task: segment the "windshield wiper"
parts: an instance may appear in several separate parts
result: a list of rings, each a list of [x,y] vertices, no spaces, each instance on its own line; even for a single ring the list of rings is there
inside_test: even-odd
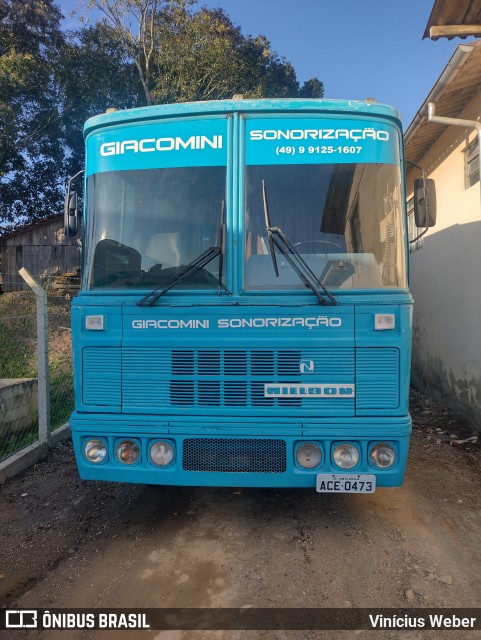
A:
[[[155,289],[140,300],[137,304],[139,306],[150,306],[154,304],[156,300],[175,286],[194,274],[208,264],[217,256],[222,255],[222,247],[210,247],[190,263],[184,267],[174,276],[162,286]]]
[[[318,285],[334,306],[338,303],[334,297],[319,280],[309,266],[279,227],[271,227],[267,198],[266,186],[264,180],[262,180],[262,185],[264,209],[266,228],[274,270],[278,278],[279,274],[275,252],[275,246],[286,259],[305,286],[313,292],[321,305],[327,305],[328,303],[318,289]]]

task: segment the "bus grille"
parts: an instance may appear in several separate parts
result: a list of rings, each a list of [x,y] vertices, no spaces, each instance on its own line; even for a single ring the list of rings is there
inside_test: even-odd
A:
[[[244,409],[252,414],[277,415],[281,412],[290,411],[300,417],[307,412],[320,416],[339,416],[368,415],[374,412],[397,410],[400,402],[400,352],[394,347],[361,348],[331,347],[277,350],[261,349],[169,349],[158,347],[86,347],[83,351],[83,402],[90,407],[98,407],[101,411],[156,414],[164,409],[179,415],[186,409],[194,409],[199,415],[217,407],[227,414]],[[356,383],[356,397],[265,397],[265,383],[346,384]],[[312,376],[301,373],[301,361],[313,362],[314,370]]]
[[[182,466],[185,471],[219,472],[236,473],[282,473],[286,471],[286,444],[284,440],[269,439],[198,438],[189,438],[184,440],[183,449]]]
[[[171,378],[169,382],[169,397],[171,406],[209,406],[266,408],[303,407],[305,402],[302,397],[273,398],[265,396],[264,389],[266,383],[283,382],[298,383],[303,382],[352,382],[354,375],[354,355],[351,349],[310,349],[306,355],[300,350],[197,350],[172,350],[171,355]],[[314,409],[342,409],[352,412],[354,399],[309,398],[306,407]],[[314,359],[316,375],[302,378],[300,367],[301,362],[305,357]]]
[[[270,349],[176,349],[123,347],[122,352],[122,411],[126,413],[139,411],[144,412],[155,412],[166,406],[178,413],[189,408],[207,412],[216,406],[227,413],[242,408],[249,412],[276,415],[281,411],[315,411],[319,415],[354,416],[354,397],[341,398],[337,397],[270,397],[265,395],[265,385],[276,383],[298,383],[352,384],[354,380],[354,350],[350,348],[317,348],[274,350]],[[314,365],[314,375],[301,374],[302,360],[312,361]]]

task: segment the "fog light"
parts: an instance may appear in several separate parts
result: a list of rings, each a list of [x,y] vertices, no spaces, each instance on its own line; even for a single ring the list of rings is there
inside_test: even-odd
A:
[[[322,453],[320,448],[317,444],[311,443],[305,443],[298,447],[296,453],[296,457],[298,464],[302,467],[307,469],[311,469],[319,466],[321,462],[322,458]]]
[[[372,449],[370,453],[370,458],[371,464],[379,468],[384,469],[391,467],[395,463],[396,459],[396,452],[393,446],[387,443],[380,443],[375,445]]]
[[[152,463],[158,466],[164,467],[169,465],[172,461],[174,457],[174,450],[172,445],[166,441],[156,441],[151,445],[149,453]]]
[[[336,446],[333,452],[333,457],[335,464],[339,467],[343,469],[350,469],[354,467],[358,464],[359,460],[359,452],[357,448],[353,445],[348,443],[344,443]]]
[[[124,440],[117,445],[116,450],[116,454],[118,459],[123,463],[128,465],[135,464],[138,460],[140,456],[140,448],[137,442],[130,440]]]
[[[91,439],[86,441],[83,448],[85,456],[89,462],[96,464],[103,462],[107,456],[107,448],[105,442],[99,439]]]

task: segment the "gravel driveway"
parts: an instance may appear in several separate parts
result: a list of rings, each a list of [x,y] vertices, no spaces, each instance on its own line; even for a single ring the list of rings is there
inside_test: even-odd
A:
[[[411,405],[415,425],[406,480],[402,489],[378,489],[374,495],[329,495],[307,490],[269,490],[243,489],[240,493],[224,488],[181,488],[82,482],[78,477],[70,444],[59,445],[45,462],[12,479],[0,489],[0,593],[3,606],[16,607],[400,607],[480,607],[481,594],[481,448],[467,421],[414,392]],[[381,638],[424,639],[427,632],[415,630],[402,632],[382,631],[334,632],[308,631],[216,631],[125,632],[121,631],[17,632],[7,638],[130,638],[157,638],[161,640],[236,638]],[[455,633],[429,631],[429,638],[475,638],[480,632],[459,631]]]

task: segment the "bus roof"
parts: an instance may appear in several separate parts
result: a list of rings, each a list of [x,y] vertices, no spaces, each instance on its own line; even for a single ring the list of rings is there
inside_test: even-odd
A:
[[[84,127],[84,138],[95,129],[103,127],[129,123],[142,122],[164,118],[226,114],[236,112],[248,113],[277,112],[284,112],[289,111],[321,114],[327,113],[347,115],[352,114],[375,116],[395,120],[398,126],[401,126],[399,112],[393,107],[368,100],[364,101],[324,99],[239,99],[157,105],[124,110],[110,110],[106,113],[88,119]]]

